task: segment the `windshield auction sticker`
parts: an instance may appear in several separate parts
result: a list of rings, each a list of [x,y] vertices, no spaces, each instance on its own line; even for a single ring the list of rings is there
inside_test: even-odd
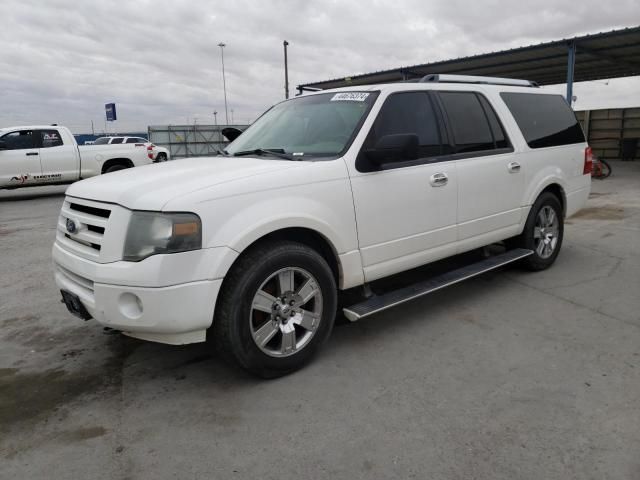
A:
[[[331,101],[347,101],[364,102],[369,95],[369,93],[357,92],[345,92],[341,93],[336,93],[331,99]]]

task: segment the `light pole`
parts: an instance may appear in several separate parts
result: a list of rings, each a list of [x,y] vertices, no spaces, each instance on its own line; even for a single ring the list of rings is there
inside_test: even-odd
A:
[[[218,112],[216,111],[213,112],[214,118],[215,129],[216,131],[218,136],[220,141],[221,141],[221,137],[220,132],[218,128],[217,117]]]
[[[218,44],[219,48],[220,46],[221,52],[222,71],[223,79],[224,100],[225,102],[225,118],[227,126],[229,124],[227,104],[226,83],[224,63],[224,48],[226,44],[222,42]]]
[[[231,112],[231,123],[233,126],[234,122],[234,110],[232,107]]]
[[[284,48],[284,58],[285,80],[285,98],[288,99],[289,97],[289,92],[288,71],[288,65],[287,48],[289,44],[289,42],[285,40],[284,40],[283,44]]]

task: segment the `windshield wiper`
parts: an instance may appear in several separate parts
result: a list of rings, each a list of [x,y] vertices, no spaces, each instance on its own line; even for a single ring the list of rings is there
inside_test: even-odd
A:
[[[288,160],[293,160],[293,156],[285,153],[283,149],[269,149],[257,148],[257,149],[234,152],[233,156],[260,155],[272,155],[276,157]]]

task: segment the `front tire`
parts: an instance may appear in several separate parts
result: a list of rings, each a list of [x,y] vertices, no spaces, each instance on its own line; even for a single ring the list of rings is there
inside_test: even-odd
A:
[[[326,260],[314,250],[300,243],[288,241],[277,241],[256,246],[242,255],[225,278],[219,296],[212,328],[210,333],[217,351],[226,359],[263,378],[271,378],[287,374],[300,368],[306,364],[330,335],[334,324],[337,305],[337,291],[334,275]]]
[[[562,207],[558,198],[550,192],[544,192],[538,198],[531,209],[522,234],[516,238],[514,244],[519,247],[533,250],[533,254],[523,260],[522,265],[532,271],[539,271],[550,267],[558,256],[563,240],[564,227]]]

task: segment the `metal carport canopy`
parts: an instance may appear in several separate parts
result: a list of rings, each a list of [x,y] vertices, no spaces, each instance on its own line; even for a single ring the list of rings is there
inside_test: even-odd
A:
[[[541,85],[558,84],[567,83],[567,98],[571,99],[573,82],[613,78],[640,75],[640,26],[581,36],[501,51],[393,69],[298,85],[298,91],[335,88],[341,87],[406,81],[418,78],[428,74],[461,74],[525,79],[534,81]]]

